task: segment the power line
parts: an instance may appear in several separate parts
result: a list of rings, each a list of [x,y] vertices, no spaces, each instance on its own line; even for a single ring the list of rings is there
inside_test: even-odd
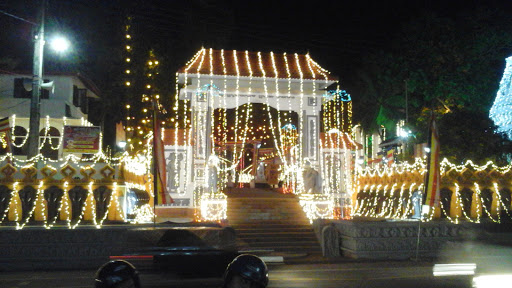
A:
[[[31,24],[37,26],[38,26],[38,24],[25,19],[9,13],[5,11],[1,10],[0,9],[0,13],[1,13],[14,18]]]
[[[331,41],[325,39],[301,39],[295,38],[283,33],[257,30],[245,27],[240,27],[240,25],[228,25],[215,22],[204,21],[203,24],[210,26],[217,26],[223,29],[231,29],[236,33],[242,33],[242,38],[265,40],[269,42],[277,42],[281,43],[285,42],[289,45],[296,45],[330,49],[352,53],[360,54],[359,47],[363,46],[367,49],[373,50],[378,48],[378,44],[370,40],[358,39],[352,39],[344,38],[343,46],[330,44]],[[185,23],[181,23],[168,18],[158,18],[139,14],[133,16],[137,16],[142,19],[146,19],[151,21],[145,21],[141,24],[156,30],[170,32],[175,32],[181,34],[185,34],[186,30],[181,30],[175,27],[178,26],[185,26]]]
[[[25,100],[19,103],[9,107],[7,107],[4,109],[0,110],[0,112],[2,112],[10,109],[21,105],[25,105],[26,102],[30,100],[31,99],[26,99],[28,100]]]
[[[267,24],[246,22],[233,24],[224,22],[219,22],[218,19],[211,15],[209,15],[201,21],[201,22],[209,26],[215,26],[227,29],[233,29],[241,32],[248,31],[252,33],[263,33],[267,34],[265,37],[268,37],[268,34],[273,35],[280,38],[289,37],[287,33],[282,32],[282,33],[274,31],[275,26]],[[138,10],[131,14],[137,17],[137,16],[145,20],[144,25],[151,21],[158,22],[162,24],[170,24],[183,26],[187,24],[176,20],[176,18],[180,18],[180,20],[187,17],[187,13],[174,10],[150,9],[152,10]],[[346,44],[352,44],[354,42],[369,46],[378,46],[379,44],[378,37],[374,37],[374,40],[357,38],[352,37],[351,39],[345,36],[342,38],[351,42]],[[313,33],[309,35],[315,36],[317,42],[325,42],[330,40],[325,39],[325,34]],[[335,33],[339,38],[339,31]],[[320,41],[318,37],[324,38]],[[344,32],[349,35],[354,33],[350,33]]]

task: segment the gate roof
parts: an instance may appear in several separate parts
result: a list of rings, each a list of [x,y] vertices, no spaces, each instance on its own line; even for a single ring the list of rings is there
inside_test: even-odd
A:
[[[301,54],[273,53],[230,50],[221,50],[207,49],[203,48],[197,52],[195,56],[185,65],[177,73],[187,73],[191,74],[251,77],[264,77],[268,78],[324,80],[333,81],[338,79],[330,74],[311,58],[309,54]]]

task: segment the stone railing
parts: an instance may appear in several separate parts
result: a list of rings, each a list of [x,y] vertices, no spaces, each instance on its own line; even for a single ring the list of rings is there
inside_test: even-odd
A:
[[[458,225],[442,221],[422,223],[418,221],[365,221],[343,220],[331,220],[319,219],[314,222],[315,230],[322,246],[324,257],[346,257],[362,259],[390,259],[403,260],[417,257],[426,258],[433,258],[440,257],[439,253],[452,243],[457,243],[468,239],[468,235],[475,235],[475,224],[468,223]]]
[[[511,218],[512,214],[511,209],[512,172],[510,167],[497,167],[491,164],[483,166],[477,166],[469,162],[462,166],[455,166],[444,160],[441,166],[441,172],[440,203],[432,215],[435,218],[447,218],[454,222],[461,220],[478,221],[482,218],[487,218],[498,222],[504,217]],[[391,169],[367,171],[356,176],[356,189],[352,199],[354,204],[354,215],[367,217],[401,219],[410,217],[414,212],[414,198],[420,199],[422,195],[417,192],[423,190],[425,167],[415,162],[415,165],[406,167],[395,166]]]

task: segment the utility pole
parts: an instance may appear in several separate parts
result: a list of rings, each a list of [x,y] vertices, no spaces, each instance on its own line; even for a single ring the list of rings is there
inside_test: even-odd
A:
[[[407,80],[404,80],[405,84],[405,122],[407,125],[408,121],[408,91]]]
[[[37,31],[35,37],[33,64],[32,91],[32,95],[30,107],[29,139],[28,140],[28,160],[38,155],[39,149],[39,138],[40,116],[40,100],[41,88],[43,80],[43,56],[45,40],[44,39],[44,32],[45,12],[47,0],[42,0],[42,4],[40,14],[40,24],[36,27]]]

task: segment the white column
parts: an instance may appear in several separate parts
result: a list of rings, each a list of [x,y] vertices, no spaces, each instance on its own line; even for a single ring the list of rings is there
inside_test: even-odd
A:
[[[305,109],[302,111],[303,115],[303,152],[303,157],[309,159],[313,168],[320,172],[320,164],[319,160],[320,146],[320,116],[321,102],[320,96],[311,96],[311,95],[306,98]]]
[[[192,92],[192,124],[193,129],[192,133],[193,137],[192,153],[193,157],[192,174],[194,183],[196,188],[200,186],[204,187],[206,183],[206,177],[205,172],[206,162],[209,155],[208,149],[210,140],[211,126],[209,120],[208,98],[210,93],[200,93]]]

